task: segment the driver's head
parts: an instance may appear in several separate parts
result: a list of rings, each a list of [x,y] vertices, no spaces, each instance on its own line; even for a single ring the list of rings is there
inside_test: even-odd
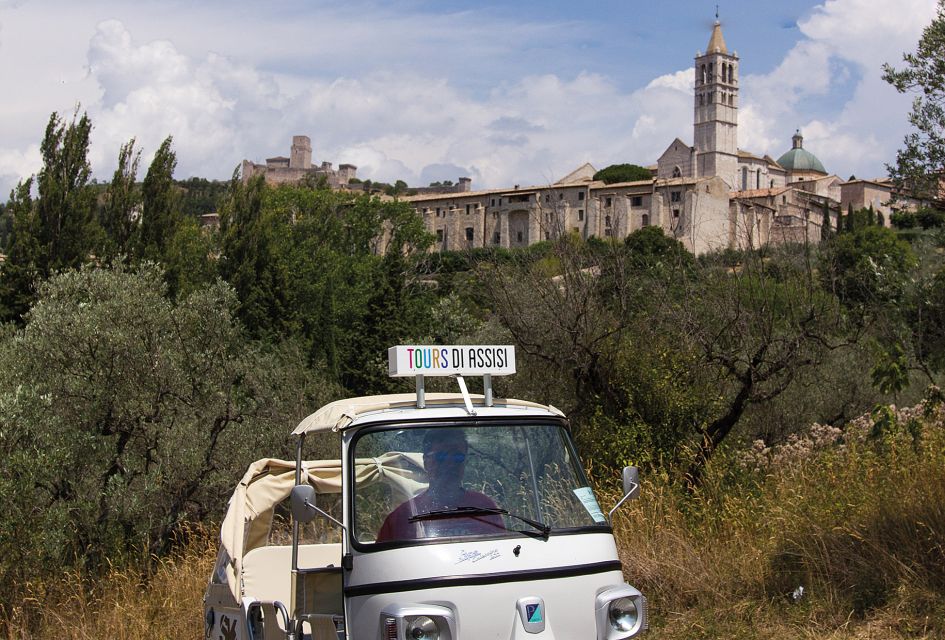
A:
[[[424,460],[424,466],[431,483],[443,481],[449,479],[462,480],[468,448],[468,444],[463,430],[457,429],[442,428],[428,430],[423,440]]]

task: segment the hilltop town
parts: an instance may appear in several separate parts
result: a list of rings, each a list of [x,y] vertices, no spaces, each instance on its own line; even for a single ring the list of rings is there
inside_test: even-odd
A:
[[[613,183],[593,179],[598,169],[587,162],[552,184],[473,190],[471,178],[461,176],[455,185],[412,189],[402,198],[412,204],[436,240],[435,249],[443,251],[495,246],[506,248],[524,247],[573,232],[581,237],[625,237],[639,229],[655,224],[695,254],[730,248],[736,249],[791,242],[819,242],[825,217],[834,229],[840,212],[871,207],[887,227],[896,208],[912,208],[916,204],[902,197],[894,201],[895,187],[888,178],[844,180],[828,170],[805,145],[801,130],[794,133],[791,147],[776,160],[738,147],[739,56],[728,48],[719,21],[715,21],[705,52],[698,52],[694,60],[693,128],[691,144],[677,136],[649,169],[652,179]],[[312,165],[310,138],[294,136],[290,156],[269,158],[264,165],[243,160],[243,180],[262,174],[271,185],[322,177],[334,189],[362,189],[354,165],[342,164],[336,171],[330,162]]]

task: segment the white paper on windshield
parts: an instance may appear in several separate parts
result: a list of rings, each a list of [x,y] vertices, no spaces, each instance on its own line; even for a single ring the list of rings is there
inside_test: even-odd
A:
[[[592,490],[590,487],[581,487],[573,490],[573,491],[595,522],[605,522],[606,518],[601,510]]]

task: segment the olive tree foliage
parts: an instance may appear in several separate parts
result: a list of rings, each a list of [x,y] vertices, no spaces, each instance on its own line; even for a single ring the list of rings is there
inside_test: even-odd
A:
[[[817,367],[831,351],[846,347],[856,340],[837,297],[822,289],[808,252],[744,252],[733,267],[709,260],[697,262],[677,242],[654,230],[641,230],[622,244],[603,243],[596,251],[574,239],[556,243],[550,258],[510,267],[496,266],[480,275],[489,285],[493,309],[527,360],[521,368],[534,372],[524,384],[535,386],[539,398],[561,404],[573,416],[578,440],[586,454],[609,467],[635,461],[677,467],[692,486],[700,483],[703,470],[719,447],[735,432],[749,408],[770,402],[790,388],[802,373]]]
[[[945,372],[945,267],[938,270],[932,277],[924,279],[918,283],[913,296],[913,304],[909,305],[907,318],[912,330],[912,345],[916,359],[932,379],[932,373]]]
[[[891,176],[900,186],[921,197],[941,201],[943,197],[941,183],[945,166],[945,0],[939,0],[936,16],[924,30],[915,52],[903,55],[904,67],[898,69],[889,64],[884,65],[884,79],[902,93],[916,92],[909,119],[914,130],[906,136],[903,147],[897,154],[896,164],[888,167]]]
[[[686,424],[696,392],[684,389],[673,374],[687,369],[689,354],[677,352],[655,328],[649,318],[661,310],[644,283],[650,278],[664,277],[672,283],[685,276],[693,261],[678,242],[650,229],[633,235],[626,244],[610,242],[586,243],[571,235],[550,243],[545,252],[520,254],[517,259],[485,260],[478,264],[477,274],[484,287],[488,305],[521,354],[519,369],[529,373],[498,383],[511,392],[559,406],[570,416],[582,452],[600,465],[616,467],[628,463],[653,463],[672,457],[681,440],[691,437],[691,426]]]
[[[901,299],[911,271],[916,265],[916,258],[908,243],[900,240],[892,230],[877,226],[864,226],[852,232],[833,236],[821,249],[821,277],[825,288],[835,293],[846,306],[865,312],[873,312],[879,307],[897,304]]]
[[[166,550],[185,523],[221,517],[232,485],[251,460],[266,455],[291,455],[287,433],[316,403],[331,399],[332,389],[303,364],[304,359],[289,346],[270,350],[247,342],[233,312],[236,302],[232,289],[222,283],[203,288],[176,302],[168,300],[161,269],[146,263],[132,271],[119,264],[111,269],[84,268],[56,275],[44,283],[22,329],[7,329],[0,342],[0,456],[5,461],[0,470],[0,592],[7,594],[24,581],[66,567],[103,568],[107,562],[132,561],[146,567],[151,557]]]
[[[696,442],[686,475],[689,483],[698,485],[709,459],[733,432],[750,407],[770,402],[786,391],[805,372],[820,365],[831,351],[848,347],[859,338],[855,328],[851,326],[837,297],[821,288],[808,251],[771,253],[767,250],[743,251],[739,264],[729,267],[707,267],[688,283],[682,298],[673,297],[675,303],[666,305],[668,312],[659,319],[665,331],[671,333],[696,355],[691,375],[702,384],[716,389],[717,396],[705,421],[696,426]]]

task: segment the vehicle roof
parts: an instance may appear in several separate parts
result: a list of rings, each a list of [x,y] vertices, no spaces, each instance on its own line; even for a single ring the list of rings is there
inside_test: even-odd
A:
[[[417,408],[417,395],[409,393],[350,398],[329,403],[302,420],[292,434],[297,435],[326,431],[341,431],[361,423],[390,418],[392,412],[405,419],[414,419],[448,417],[455,415],[467,415],[463,395],[459,393],[425,393],[425,409]],[[515,409],[517,413],[523,409],[535,409],[535,413],[563,417],[563,413],[555,407],[523,400],[494,398],[492,407],[486,407],[483,394],[469,394],[477,415],[499,416],[511,409]]]

